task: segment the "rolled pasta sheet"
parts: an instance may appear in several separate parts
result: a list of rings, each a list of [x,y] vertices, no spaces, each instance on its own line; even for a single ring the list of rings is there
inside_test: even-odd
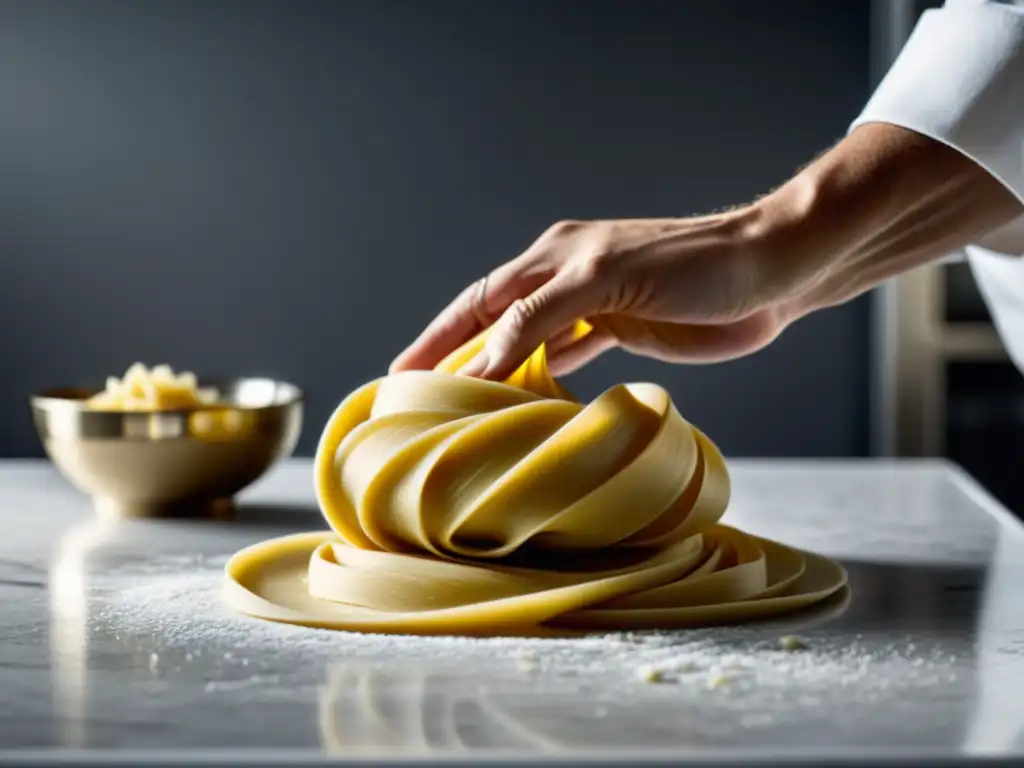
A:
[[[537,632],[687,627],[760,618],[808,606],[840,590],[847,583],[844,569],[827,559],[747,534],[720,523],[729,501],[730,481],[724,459],[712,441],[680,415],[665,389],[652,384],[615,385],[590,403],[579,403],[549,374],[542,346],[505,383],[490,382],[454,375],[485,343],[484,332],[429,372],[403,372],[370,382],[347,396],[324,428],[315,461],[316,498],[331,530],[273,539],[238,552],[227,564],[225,595],[235,610],[265,619],[334,629],[411,634],[533,634]]]

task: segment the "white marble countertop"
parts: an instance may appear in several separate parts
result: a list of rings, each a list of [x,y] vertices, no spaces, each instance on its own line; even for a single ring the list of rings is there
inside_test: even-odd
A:
[[[0,461],[0,704],[0,761],[155,759],[162,755],[241,762],[255,755],[292,764],[329,758],[508,759],[651,758],[712,762],[729,759],[1021,756],[1024,742],[1024,529],[964,473],[945,462],[733,461],[734,499],[725,520],[748,530],[839,558],[851,573],[851,597],[792,620],[728,629],[532,641],[389,638],[326,632],[269,624],[234,615],[218,601],[223,561],[238,548],[276,534],[322,527],[313,501],[310,462],[292,459],[243,495],[235,521],[99,521],[84,498],[42,461]],[[666,672],[666,683],[645,684],[636,673],[645,664]],[[796,632],[807,647],[783,651],[777,639]]]

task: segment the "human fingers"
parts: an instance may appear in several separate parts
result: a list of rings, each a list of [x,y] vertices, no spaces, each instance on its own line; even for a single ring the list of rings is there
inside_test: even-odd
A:
[[[602,328],[594,328],[581,338],[575,338],[567,343],[557,346],[549,344],[548,361],[549,369],[553,376],[559,377],[567,375],[581,368],[595,359],[602,354],[618,345],[617,339],[610,333]]]
[[[515,300],[496,323],[481,352],[459,371],[464,375],[499,380],[506,378],[514,372],[539,345],[568,328],[580,319],[599,313],[604,302],[599,286],[592,280],[587,279],[574,269],[561,272],[527,297]]]
[[[527,296],[549,279],[551,272],[527,253],[507,263],[465,288],[421,333],[391,364],[389,371],[393,373],[406,370],[428,370],[502,314],[518,298]]]

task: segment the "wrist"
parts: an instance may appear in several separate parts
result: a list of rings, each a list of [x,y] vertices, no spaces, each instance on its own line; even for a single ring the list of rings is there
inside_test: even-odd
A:
[[[745,207],[737,218],[736,229],[740,250],[748,264],[747,269],[757,294],[763,303],[775,304],[790,300],[820,279],[838,257],[834,231],[822,228],[823,193],[822,182],[818,175],[804,172],[774,191]]]
[[[847,300],[896,275],[940,258],[1020,214],[1021,205],[1006,188],[973,161],[956,150],[921,134],[889,124],[864,124],[773,193],[755,203],[760,212],[754,232],[762,272],[777,285],[776,296],[791,303],[794,316]]]

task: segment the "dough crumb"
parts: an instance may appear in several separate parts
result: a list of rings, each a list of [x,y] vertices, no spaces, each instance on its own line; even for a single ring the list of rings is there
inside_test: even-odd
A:
[[[707,686],[708,690],[717,690],[727,686],[732,681],[732,677],[724,672],[720,671],[717,671],[710,674],[707,681]]]
[[[538,666],[538,657],[536,652],[531,649],[525,649],[519,653],[516,659],[516,666],[521,671],[526,672],[535,670]]]
[[[643,681],[649,683],[659,683],[664,682],[665,678],[662,671],[650,665],[642,665],[637,670],[637,677]]]
[[[791,651],[804,650],[808,648],[808,643],[803,639],[799,637],[791,635],[780,637],[779,642],[779,646],[782,650]]]

